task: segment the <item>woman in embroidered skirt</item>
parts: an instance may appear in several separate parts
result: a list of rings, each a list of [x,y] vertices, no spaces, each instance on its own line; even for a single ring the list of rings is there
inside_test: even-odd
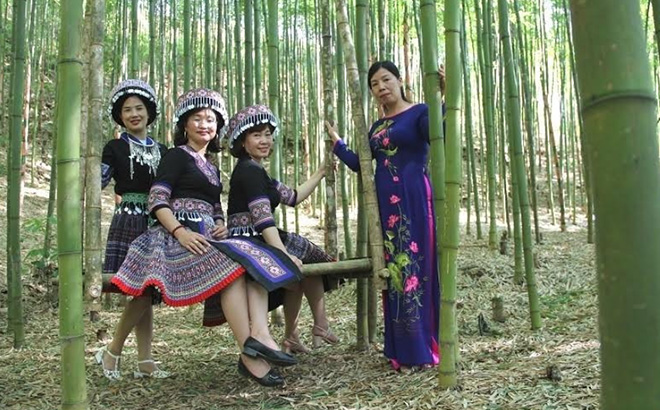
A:
[[[438,266],[432,193],[426,167],[429,149],[428,107],[424,104],[413,104],[405,99],[399,71],[391,61],[373,63],[368,73],[368,83],[372,94],[383,109],[385,115],[372,125],[368,136],[373,157],[376,161],[375,180],[385,247],[385,257],[390,274],[387,290],[383,291],[384,323],[384,353],[395,369],[432,366],[439,362],[438,330],[439,326],[439,297]],[[348,167],[357,172],[360,168],[358,156],[348,149],[333,127],[326,122],[327,131],[335,143],[334,152]]]
[[[119,83],[111,93],[109,112],[114,121],[125,130],[118,139],[111,140],[104,147],[102,157],[102,188],[106,187],[112,178],[115,182],[115,194],[122,199],[116,207],[109,229],[103,271],[105,273],[116,273],[125,258],[130,243],[148,228],[147,194],[154,178],[161,158],[166,153],[166,147],[149,137],[147,127],[156,119],[158,112],[155,93],[151,86],[141,80],[129,79]],[[138,351],[138,362],[136,375],[144,377],[164,378],[170,375],[166,372],[159,369],[151,357],[153,312],[151,294],[147,294],[134,298],[126,305],[116,329],[111,343],[99,350],[96,358],[103,368],[104,376],[110,379],[120,378],[118,367],[125,340],[134,327]],[[114,292],[119,291],[116,287],[112,286],[105,291]]]
[[[295,190],[270,177],[263,165],[263,160],[269,156],[279,121],[265,105],[252,105],[244,108],[232,117],[226,130],[231,154],[238,159],[231,177],[228,205],[228,227],[230,237],[256,237],[285,252],[298,264],[307,263],[330,262],[333,258],[316,245],[298,234],[285,232],[276,228],[272,213],[279,204],[295,206],[307,198],[325,175],[323,166]],[[271,294],[269,304],[271,309],[283,303],[285,318],[285,335],[282,345],[285,350],[294,353],[306,353],[310,351],[300,341],[297,327],[303,292],[306,296],[314,319],[312,331],[314,345],[318,346],[322,341],[331,344],[338,343],[338,338],[331,332],[325,310],[324,291],[336,287],[337,281],[324,277],[307,277],[301,281],[300,285],[286,290],[281,289]],[[205,303],[204,325],[212,326],[223,319],[217,304],[212,298]]]
[[[138,296],[150,287],[157,287],[164,301],[171,306],[184,306],[196,303],[218,293],[227,321],[242,352],[237,365],[241,374],[267,386],[281,385],[284,381],[280,374],[272,370],[269,363],[286,367],[296,363],[295,358],[281,351],[270,335],[267,322],[267,292],[299,281],[301,276],[299,269],[283,252],[265,245],[259,246],[240,239],[225,239],[228,233],[220,203],[221,186],[219,170],[208,161],[208,154],[219,150],[217,132],[225,123],[227,116],[224,101],[218,92],[205,89],[194,89],[179,97],[176,112],[175,148],[171,149],[162,160],[148,199],[148,211],[159,221],[131,244],[127,257],[111,281],[125,293]],[[253,280],[246,280],[246,271]]]

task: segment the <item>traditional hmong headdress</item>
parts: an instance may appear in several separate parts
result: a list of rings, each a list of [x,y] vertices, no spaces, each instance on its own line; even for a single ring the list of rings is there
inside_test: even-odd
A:
[[[218,132],[227,122],[228,114],[226,108],[226,104],[224,99],[219,92],[209,89],[200,88],[190,90],[182,95],[178,98],[174,121],[176,125],[185,114],[193,110],[201,108],[209,108],[219,115],[221,121],[218,125]]]
[[[137,79],[128,79],[119,83],[112,91],[108,112],[116,123],[121,126],[124,126],[121,116],[121,109],[125,98],[134,95],[142,98],[146,105],[149,116],[147,123],[148,126],[155,120],[159,113],[156,95],[152,87],[144,81]]]
[[[234,144],[243,132],[258,125],[264,124],[268,124],[273,127],[273,138],[275,138],[279,123],[277,118],[267,106],[259,104],[245,107],[236,113],[229,121],[228,126],[224,129],[222,134],[220,134],[220,138],[228,137],[228,143],[231,151]]]

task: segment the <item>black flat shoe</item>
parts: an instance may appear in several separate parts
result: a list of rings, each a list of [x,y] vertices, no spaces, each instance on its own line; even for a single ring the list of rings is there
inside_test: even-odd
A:
[[[260,357],[274,365],[285,367],[297,364],[297,359],[293,356],[284,352],[272,349],[266,346],[252,337],[248,337],[245,342],[242,353],[250,357]]]
[[[254,380],[261,385],[267,387],[273,387],[280,386],[284,384],[284,380],[281,375],[275,373],[273,369],[270,369],[268,373],[264,376],[260,378],[251,373],[247,367],[244,364],[241,358],[239,358],[238,365],[238,369],[239,373],[245,377],[250,378]]]

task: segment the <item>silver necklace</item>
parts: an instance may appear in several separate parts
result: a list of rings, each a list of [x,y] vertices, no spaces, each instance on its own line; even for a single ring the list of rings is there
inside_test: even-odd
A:
[[[155,176],[161,157],[159,147],[152,139],[148,137],[143,141],[138,139],[127,133],[126,134],[126,140],[129,144],[129,152],[130,176],[133,180],[134,172],[134,161],[141,165],[144,165],[148,166],[150,174]]]

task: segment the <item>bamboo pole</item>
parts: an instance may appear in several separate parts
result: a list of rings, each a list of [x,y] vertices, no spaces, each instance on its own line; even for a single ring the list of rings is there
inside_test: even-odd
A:
[[[89,6],[91,15],[90,24],[90,57],[88,75],[89,92],[88,133],[86,148],[85,175],[86,180],[85,187],[85,279],[86,297],[94,304],[92,310],[100,310],[97,306],[101,295],[102,281],[101,277],[102,255],[101,216],[101,162],[103,117],[105,113],[103,90],[103,41],[105,34],[105,0],[90,0]]]
[[[523,249],[531,324],[531,328],[535,330],[542,327],[538,294],[534,269],[530,219],[530,213],[525,166],[522,149],[522,138],[520,112],[519,90],[515,62],[511,45],[511,39],[509,30],[508,9],[506,0],[498,0],[500,24],[500,33],[503,45],[506,77],[507,108],[510,121],[508,129],[514,152],[512,171],[516,173],[516,180],[518,187],[521,215],[523,242]]]
[[[57,216],[59,282],[59,317],[61,352],[61,365],[62,409],[88,409],[85,370],[85,335],[83,317],[82,278],[82,263],[80,183],[80,131],[81,89],[82,81],[81,40],[83,9],[82,0],[62,0],[60,12],[62,24],[60,29],[59,44],[57,96],[57,132],[58,136],[57,155],[58,179]]]
[[[377,199],[372,167],[372,158],[367,138],[368,132],[362,104],[362,97],[360,91],[360,81],[352,35],[349,26],[345,0],[338,0],[336,4],[339,33],[342,39],[350,93],[353,120],[358,135],[357,144],[361,170],[360,175],[363,186],[362,194],[365,199],[368,232],[370,241],[369,245],[373,266],[374,288],[382,289],[385,285],[384,280],[390,275],[385,266],[382,231],[380,222]]]
[[[660,214],[660,166],[658,158],[657,117],[657,97],[653,87],[642,26],[639,3],[610,0],[595,2],[570,1],[577,74],[580,88],[581,104],[594,199],[596,263],[598,285],[601,374],[601,406],[603,410],[625,409],[648,410],[660,408],[660,356],[657,352],[660,341],[660,312],[657,296],[660,292]],[[611,30],[617,24],[622,30]]]

